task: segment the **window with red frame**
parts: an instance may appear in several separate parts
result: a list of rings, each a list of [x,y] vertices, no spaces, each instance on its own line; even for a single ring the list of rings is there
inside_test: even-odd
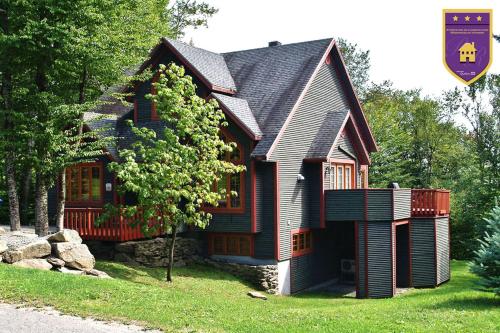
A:
[[[309,231],[300,231],[302,232],[293,233],[292,236],[292,254],[293,256],[297,256],[309,253],[312,251],[312,233]]]
[[[66,169],[66,201],[70,203],[73,202],[99,202],[102,198],[102,164],[98,163],[85,163],[87,164],[76,165]]]
[[[244,196],[244,172],[234,174],[224,175],[217,181],[213,184],[213,190],[220,192],[225,191],[225,196],[218,203],[218,207],[210,207],[211,209],[220,210],[243,210]],[[237,144],[235,148],[230,152],[226,152],[224,156],[220,158],[233,163],[233,164],[240,165],[244,163],[242,147],[235,139],[224,132],[221,132],[221,138],[226,142],[236,142]]]
[[[250,235],[239,235],[217,234],[211,234],[209,240],[210,254],[217,255],[225,255],[246,256],[251,256],[252,238]]]

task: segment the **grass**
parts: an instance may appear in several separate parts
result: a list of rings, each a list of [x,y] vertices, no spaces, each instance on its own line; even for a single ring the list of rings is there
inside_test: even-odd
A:
[[[452,281],[436,289],[416,289],[396,298],[363,300],[344,298],[336,298],[322,293],[311,293],[288,297],[272,296],[266,301],[249,298],[246,294],[251,288],[236,278],[222,272],[201,266],[195,266],[175,269],[174,284],[163,283],[164,270],[132,267],[116,263],[98,262],[97,268],[106,271],[116,279],[105,280],[18,268],[0,263],[0,299],[5,302],[26,303],[38,306],[49,305],[65,313],[104,319],[113,319],[125,322],[135,322],[153,328],[159,328],[166,331],[201,332],[302,332],[306,331],[325,332],[500,332],[500,300],[489,293],[475,289],[475,277],[468,272],[466,263],[454,261],[452,265]]]

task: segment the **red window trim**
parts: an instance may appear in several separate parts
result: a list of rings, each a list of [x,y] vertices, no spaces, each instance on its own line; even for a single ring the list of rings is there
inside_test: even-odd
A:
[[[240,172],[240,207],[233,208],[231,207],[204,207],[205,212],[221,214],[242,214],[245,212],[246,200],[245,189],[246,191],[245,183],[246,175],[246,171]],[[221,127],[220,132],[225,135],[227,139],[231,142],[235,142],[240,152],[240,161],[233,161],[234,164],[239,165],[245,165],[245,152],[243,147],[227,129]],[[226,190],[230,187],[229,183],[231,178],[227,176],[226,180],[228,183],[226,186]]]
[[[99,167],[99,172],[100,180],[99,178],[100,188],[100,200],[73,200],[75,201],[69,200],[68,192],[66,194],[66,202],[67,206],[71,206],[82,207],[82,206],[89,207],[99,207],[103,205],[104,201],[104,188],[103,184],[104,180],[103,169],[103,162],[91,162],[89,163],[81,163],[68,167],[65,171],[69,169],[78,168],[80,171],[82,167],[88,167],[90,168],[95,167]],[[66,188],[70,188],[71,193],[71,182],[70,184],[71,179],[67,177],[66,182]],[[89,187],[89,198],[91,198],[92,191]],[[81,181],[80,183],[80,196],[81,194]]]
[[[254,235],[245,233],[208,233],[208,251],[209,255],[220,255],[241,256],[249,256],[254,257]],[[227,254],[227,237],[243,237],[248,239],[250,243],[250,250],[249,254],[241,254],[241,250],[239,254]],[[225,253],[215,253],[214,248],[214,237],[224,237],[225,247]]]
[[[296,257],[305,255],[309,254],[313,252],[314,241],[313,240],[313,234],[310,228],[300,228],[291,231],[291,237],[290,241],[292,253],[292,257]],[[301,250],[294,250],[293,247],[293,239],[295,235],[299,235],[301,234],[309,234],[310,240],[309,239],[310,245],[310,246]]]

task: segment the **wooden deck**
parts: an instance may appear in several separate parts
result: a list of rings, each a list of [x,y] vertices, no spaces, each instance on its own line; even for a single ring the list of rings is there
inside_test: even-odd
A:
[[[450,212],[450,190],[434,189],[412,189],[412,201],[411,205],[412,209],[412,216],[416,217],[435,216],[439,216],[448,215]]]

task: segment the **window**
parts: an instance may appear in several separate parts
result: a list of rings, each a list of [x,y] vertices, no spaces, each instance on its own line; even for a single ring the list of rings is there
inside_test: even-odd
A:
[[[295,256],[303,255],[311,252],[312,250],[312,233],[309,231],[301,231],[292,234],[292,255]]]
[[[355,188],[355,183],[356,185],[354,174],[355,165],[348,163],[332,163],[330,168],[331,172],[330,177],[330,189],[350,189]]]
[[[360,172],[361,188],[368,188],[368,175],[366,167],[365,168],[361,168]]]
[[[225,210],[234,211],[244,211],[244,172],[242,172],[237,174],[223,175],[220,180],[214,183],[213,188],[214,191],[225,191],[225,197],[218,202],[218,207],[207,207],[211,210],[220,212]],[[232,152],[227,152],[222,158],[235,164],[242,164],[244,163],[242,147],[238,142],[237,145]],[[237,141],[226,132],[222,130],[221,137],[225,142],[235,142]]]
[[[251,256],[252,242],[252,236],[248,235],[235,234],[210,234],[209,239],[209,250],[210,254],[217,255],[224,255],[247,256]]]
[[[87,163],[70,167],[66,169],[66,200],[69,202],[99,202],[102,198],[102,165],[99,163]]]

